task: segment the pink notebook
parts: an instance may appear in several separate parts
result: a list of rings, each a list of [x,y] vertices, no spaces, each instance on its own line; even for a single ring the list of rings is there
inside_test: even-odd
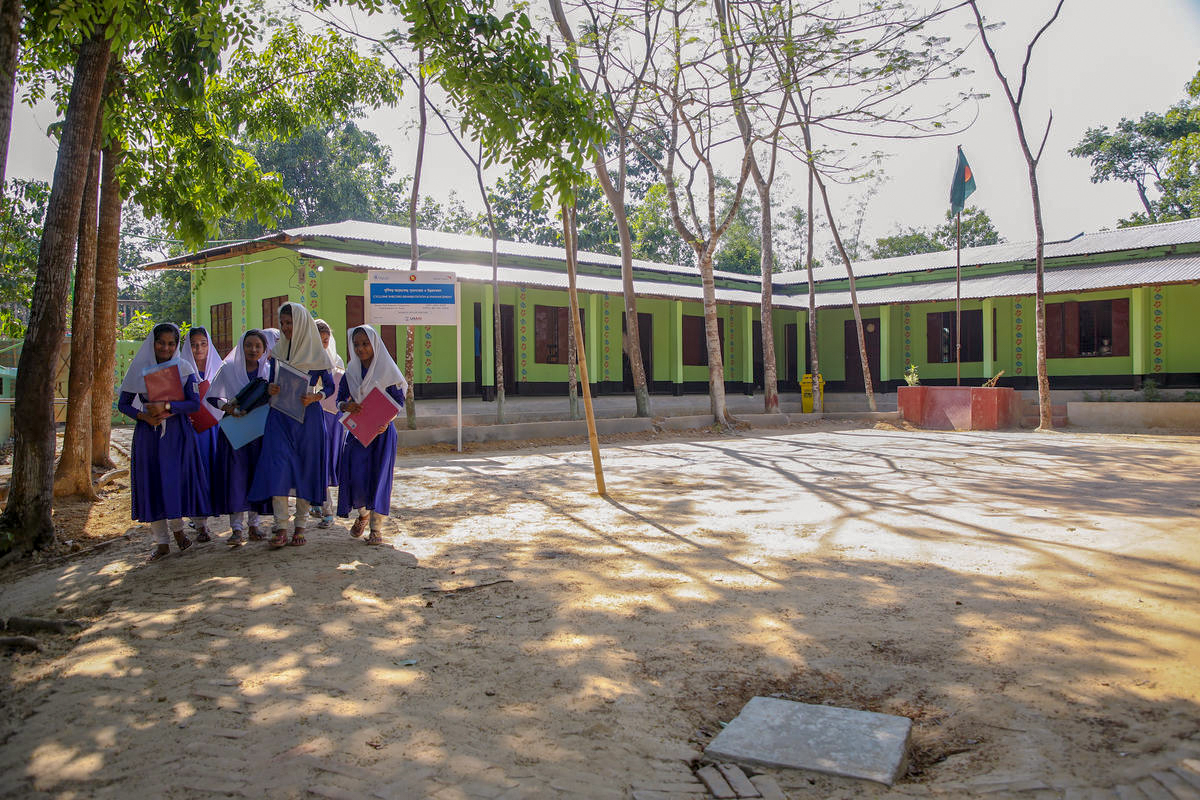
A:
[[[364,447],[369,446],[379,433],[380,428],[389,423],[399,414],[400,406],[386,393],[375,386],[361,404],[363,409],[354,414],[344,414],[340,420],[342,424]]]

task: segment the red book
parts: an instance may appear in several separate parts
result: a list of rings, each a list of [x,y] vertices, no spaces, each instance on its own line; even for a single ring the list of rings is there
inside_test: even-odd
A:
[[[375,386],[361,404],[362,408],[359,412],[352,414],[346,413],[340,420],[343,425],[364,447],[369,446],[376,437],[382,427],[390,423],[399,414],[400,406],[386,393]]]
[[[212,409],[207,404],[203,402],[205,396],[210,385],[210,381],[206,380],[197,385],[197,392],[201,402],[199,410],[194,413],[187,415],[197,433],[201,433],[213,427],[218,424],[217,416],[212,413]]]
[[[146,389],[148,402],[177,402],[185,399],[183,384],[178,367],[178,362],[173,361],[160,364],[143,373]]]

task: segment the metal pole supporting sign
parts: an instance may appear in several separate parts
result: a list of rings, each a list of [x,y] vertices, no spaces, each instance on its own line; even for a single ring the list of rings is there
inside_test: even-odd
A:
[[[441,326],[454,325],[456,332],[457,451],[462,452],[462,363],[461,340],[460,289],[454,272],[368,270],[365,317],[371,325],[421,326]],[[413,375],[407,377],[414,386],[417,378]]]

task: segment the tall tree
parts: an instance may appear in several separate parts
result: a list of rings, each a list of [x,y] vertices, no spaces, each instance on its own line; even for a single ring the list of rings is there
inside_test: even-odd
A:
[[[1130,219],[1152,223],[1192,217],[1196,211],[1186,199],[1187,185],[1200,179],[1188,170],[1182,186],[1169,171],[1173,144],[1192,134],[1200,133],[1200,118],[1193,117],[1189,103],[1179,103],[1165,114],[1147,112],[1136,120],[1122,118],[1111,131],[1106,125],[1087,129],[1078,144],[1069,150],[1070,155],[1089,159],[1093,169],[1091,182],[1098,183],[1114,180],[1132,184],[1145,213]]]
[[[10,137],[16,82],[21,23],[24,15],[23,0],[0,0],[0,201],[4,196],[6,164]]]
[[[592,168],[610,209],[618,240],[622,266],[622,281],[626,326],[624,351],[629,361],[634,385],[636,417],[651,416],[651,404],[645,366],[642,360],[636,296],[633,280],[634,237],[630,223],[627,193],[630,187],[631,124],[646,96],[643,80],[649,61],[649,49],[654,37],[641,38],[647,49],[641,58],[640,68],[617,70],[612,68],[612,62],[619,49],[615,46],[625,29],[623,15],[612,10],[600,15],[597,3],[584,2],[581,7],[589,16],[588,34],[583,45],[579,44],[560,0],[550,0],[551,10],[560,34],[567,43],[575,70],[581,70],[581,51],[587,55],[593,76],[588,88],[598,93],[606,107],[611,154],[598,147],[592,151]],[[622,86],[614,82],[619,74],[629,79]],[[572,213],[572,219],[578,221],[578,213]]]
[[[93,373],[91,421],[91,456],[94,467],[109,468],[115,467],[110,454],[111,425],[115,384],[116,337],[122,206],[119,172],[124,153],[120,139],[114,138],[103,148],[100,182],[100,200],[96,252],[95,294],[93,312]]]
[[[74,496],[92,500],[98,499],[91,477],[92,456],[91,449],[92,381],[94,372],[92,336],[93,332],[99,190],[101,163],[101,141],[103,137],[103,109],[97,115],[88,160],[87,175],[80,213],[76,246],[76,263],[72,310],[67,410],[62,449],[55,471],[54,495],[59,496]]]
[[[1039,401],[1039,430],[1051,430],[1053,426],[1051,401],[1046,360],[1046,326],[1044,284],[1044,231],[1037,168],[1045,148],[1054,114],[1049,113],[1041,141],[1035,153],[1027,136],[1021,107],[1027,86],[1029,66],[1036,44],[1059,16],[1064,0],[1058,0],[1050,17],[1038,30],[1026,47],[1018,84],[1015,92],[1000,66],[997,55],[988,35],[996,26],[986,24],[978,6],[978,0],[966,0],[975,18],[980,38],[1010,107],[1019,144],[1026,162],[1032,202],[1035,237],[1035,313],[1037,356],[1037,377]]]
[[[55,440],[53,400],[55,363],[65,327],[65,307],[91,148],[110,58],[110,42],[103,27],[95,27],[80,43],[62,134],[40,250],[29,325],[18,366],[13,413],[15,440],[10,491],[0,523],[0,536],[7,535],[7,548],[19,553],[53,542],[52,499]]]

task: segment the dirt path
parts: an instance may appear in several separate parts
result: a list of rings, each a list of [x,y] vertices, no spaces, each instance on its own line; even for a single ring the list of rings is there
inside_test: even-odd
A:
[[[0,795],[78,797],[306,796],[467,797],[626,797],[631,784],[688,775],[687,763],[755,693],[904,714],[915,720],[913,767],[894,790],[791,772],[776,775],[796,799],[963,794],[963,784],[1031,780],[1053,787],[1111,786],[1200,750],[1200,438],[1012,433],[958,434],[819,427],[804,430],[613,444],[603,449],[610,499],[592,495],[590,455],[581,447],[402,458],[397,465],[394,549],[368,548],[339,529],[312,532],[309,547],[277,551],[210,544],[147,567],[148,529],[99,553],[31,574],[0,576],[0,613],[83,618],[89,627],[74,636],[48,637],[46,652],[3,657]],[[122,533],[109,510],[87,532]]]

